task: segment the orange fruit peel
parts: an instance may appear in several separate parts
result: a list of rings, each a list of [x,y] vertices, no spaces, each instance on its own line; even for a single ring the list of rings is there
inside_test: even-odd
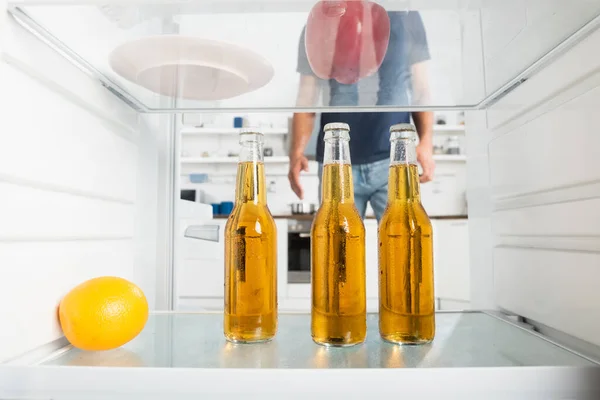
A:
[[[58,312],[60,325],[67,340],[76,348],[89,351],[98,351],[114,349],[126,344],[137,336],[143,329],[147,321],[149,312],[147,300],[143,292],[139,287],[124,278],[107,276],[90,279],[78,285],[71,290],[61,299]]]

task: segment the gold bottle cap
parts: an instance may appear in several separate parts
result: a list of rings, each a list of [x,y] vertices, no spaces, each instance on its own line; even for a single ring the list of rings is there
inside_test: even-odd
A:
[[[396,124],[390,127],[391,139],[409,139],[416,140],[416,129],[414,125],[409,123],[403,123],[399,124]]]

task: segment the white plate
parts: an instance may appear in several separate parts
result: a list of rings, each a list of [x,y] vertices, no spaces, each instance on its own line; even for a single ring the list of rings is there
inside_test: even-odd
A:
[[[161,35],[146,37],[125,43],[113,50],[109,56],[109,63],[112,69],[123,78],[161,95],[192,100],[222,100],[253,91],[265,85],[273,78],[274,70],[270,63],[260,55],[248,49],[228,43],[201,38],[176,35]]]

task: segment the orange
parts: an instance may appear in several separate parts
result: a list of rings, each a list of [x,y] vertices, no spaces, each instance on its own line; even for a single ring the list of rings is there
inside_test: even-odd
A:
[[[106,276],[94,278],[84,282],[75,287],[63,297],[59,305],[59,319],[64,335],[73,346],[83,350],[96,351],[113,349],[121,346],[135,338],[143,330],[148,318],[148,305],[146,297],[139,287],[123,278]]]

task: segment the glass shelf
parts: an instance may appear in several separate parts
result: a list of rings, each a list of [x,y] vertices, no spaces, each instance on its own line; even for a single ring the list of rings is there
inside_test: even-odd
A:
[[[153,314],[142,333],[130,343],[114,351],[94,353],[71,349],[45,361],[42,365],[71,366],[102,366],[176,368],[418,368],[488,367],[545,366],[589,366],[594,364],[525,330],[483,313],[439,313],[436,317],[436,339],[431,345],[402,347],[383,342],[377,332],[377,314],[368,315],[368,338],[363,345],[350,348],[326,348],[315,344],[310,337],[310,316],[306,314],[280,314],[278,335],[270,343],[250,345],[234,345],[225,340],[222,333],[222,314]]]
[[[280,314],[278,334],[269,344],[235,345],[225,341],[222,332],[222,313],[164,313],[151,315],[143,331],[132,341],[118,349],[102,352],[85,352],[67,346],[35,359],[26,363],[18,360],[7,366],[0,365],[0,394],[11,394],[11,398],[110,399],[189,398],[199,394],[216,396],[228,394],[285,394],[288,399],[310,392],[323,396],[337,382],[345,384],[337,389],[337,394],[362,394],[402,393],[458,395],[498,395],[500,389],[506,398],[528,392],[528,399],[549,398],[547,394],[589,394],[598,389],[598,364],[550,341],[533,332],[497,316],[481,312],[441,312],[436,315],[436,337],[432,344],[417,346],[399,346],[383,342],[378,335],[376,314],[369,314],[367,340],[361,345],[348,348],[328,348],[315,344],[310,338],[310,314]]]
[[[299,97],[300,75],[297,68],[300,38],[315,0],[200,0],[143,2],[139,0],[75,1],[9,1],[12,12],[19,21],[36,32],[73,61],[92,73],[142,112],[186,112],[218,110],[223,112],[244,110],[277,111],[309,110],[316,111],[381,111],[431,109],[465,109],[482,108],[530,76],[540,65],[574,44],[599,24],[600,3],[592,1],[534,0],[443,1],[435,0],[382,0],[378,2],[390,15],[392,33],[383,66],[372,75],[361,79],[356,85],[340,85],[324,79],[308,79]],[[128,79],[116,72],[109,60],[113,51],[124,44],[150,38],[174,37],[174,41],[131,50],[119,56],[121,73],[126,72]],[[388,60],[422,60],[424,45],[413,38],[419,33],[419,24],[414,12],[418,12],[425,34],[430,59],[425,78],[420,79],[406,63],[397,64]],[[185,43],[168,59],[161,59],[175,43]],[[417,91],[423,82],[429,87],[429,96],[418,98]],[[223,63],[218,70],[188,68],[199,63],[213,66]],[[327,55],[334,51],[316,47],[314,51]],[[216,47],[206,50],[206,41],[217,41]],[[412,55],[421,54],[410,58],[404,46],[412,46]],[[170,67],[163,70],[149,68],[166,64]],[[174,64],[186,65],[175,69]],[[405,17],[409,10],[413,17]]]

